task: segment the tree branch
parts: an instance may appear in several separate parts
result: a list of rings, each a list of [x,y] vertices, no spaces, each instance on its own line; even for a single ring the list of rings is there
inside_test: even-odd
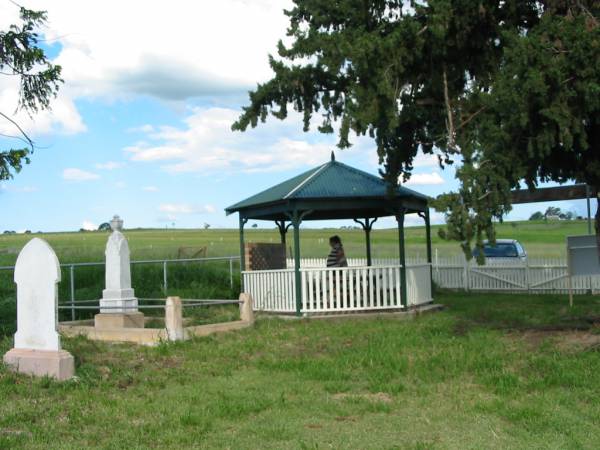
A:
[[[449,97],[447,77],[446,67],[444,66],[443,72],[444,94],[444,98],[446,107],[447,115],[447,119],[446,123],[448,135],[447,139],[448,141],[448,147],[454,150],[456,149],[455,136],[455,131],[454,127],[452,111]]]
[[[24,139],[33,151],[34,147],[34,143],[33,140],[29,137],[25,131],[20,127],[18,123],[8,116],[0,111],[0,115],[13,124],[19,131],[22,135]]]

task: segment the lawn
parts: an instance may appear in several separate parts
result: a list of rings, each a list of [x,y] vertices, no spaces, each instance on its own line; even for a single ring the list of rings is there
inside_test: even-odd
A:
[[[290,321],[261,318],[251,329],[152,348],[94,343],[83,339],[64,339],[64,345],[76,358],[77,380],[61,384],[45,379],[35,380],[0,369],[0,448],[80,448],[90,446],[102,448],[186,448],[303,449],[334,448],[379,449],[600,448],[600,298],[577,296],[574,309],[568,309],[566,296],[437,293],[436,300],[448,306],[446,310],[407,321],[390,318],[356,318]],[[1,353],[10,348],[10,337],[0,342]]]

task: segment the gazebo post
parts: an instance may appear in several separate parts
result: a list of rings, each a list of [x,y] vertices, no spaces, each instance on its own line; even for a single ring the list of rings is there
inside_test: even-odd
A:
[[[240,272],[245,272],[245,252],[244,231],[244,225],[247,223],[248,219],[242,216],[241,212],[239,215],[239,222],[240,244]],[[240,280],[242,293],[244,288],[243,283],[243,276],[241,273],[241,279]]]
[[[372,229],[372,225],[376,222],[378,218],[374,218],[371,222],[369,218],[365,218],[365,221],[363,222],[357,219],[353,219],[355,222],[360,224],[365,232],[366,244],[367,267],[372,265],[371,248],[371,244],[370,233]]]
[[[430,282],[433,287],[433,280],[432,259],[432,255],[431,234],[430,213],[428,205],[426,206],[425,211],[419,214],[420,217],[424,219],[426,228],[426,241],[427,261],[430,266]]]
[[[404,224],[405,212],[405,208],[401,207],[396,215],[396,219],[398,223],[399,255],[401,268],[400,269],[401,295],[401,303],[404,308],[408,306],[406,278],[406,268],[405,245]]]
[[[300,268],[300,239],[299,235],[300,231],[299,228],[302,218],[299,214],[297,210],[294,210],[292,217],[292,224],[294,231],[294,260],[295,282],[295,291],[296,315],[301,317],[301,308],[302,304],[301,299],[302,292]]]
[[[431,232],[430,215],[429,206],[427,206],[425,212],[426,231],[427,249],[427,261],[430,266],[430,278],[431,286],[433,286],[433,278],[432,255]]]

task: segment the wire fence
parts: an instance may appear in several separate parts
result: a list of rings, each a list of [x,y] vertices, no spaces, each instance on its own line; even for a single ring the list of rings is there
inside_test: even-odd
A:
[[[152,259],[131,261],[132,271],[132,280],[142,293],[151,294],[159,292],[166,296],[173,291],[177,292],[179,287],[188,285],[197,280],[198,271],[190,267],[183,269],[176,266],[195,264],[216,266],[220,275],[218,283],[212,283],[213,287],[218,285],[226,290],[227,283],[230,291],[234,292],[239,279],[239,256],[225,256],[223,257],[187,258],[177,259]],[[60,264],[63,271],[63,282],[59,287],[61,297],[66,300],[59,302],[61,311],[71,309],[71,320],[75,320],[75,311],[82,308],[73,308],[76,304],[98,302],[98,300],[77,300],[76,296],[100,296],[103,283],[103,271],[97,270],[90,271],[85,269],[100,268],[105,267],[105,262],[81,262],[79,263],[64,263]],[[3,287],[5,295],[9,292],[15,291],[15,285],[5,278]],[[14,266],[0,266],[0,273],[14,271]],[[226,292],[213,292],[217,298],[227,294]],[[85,309],[93,310],[93,306]],[[142,271],[135,269],[140,266]],[[210,269],[207,273],[211,276]],[[206,283],[211,284],[210,280]]]
[[[79,310],[112,310],[110,309],[118,310],[160,309],[165,309],[166,304],[152,305],[139,304],[136,306],[101,306],[99,300],[77,300],[79,301],[65,302],[59,302],[58,309]],[[240,304],[244,302],[237,300],[216,300],[194,299],[180,299],[183,307],[191,307],[208,306],[221,305]],[[161,302],[166,302],[166,298],[152,298],[139,298],[138,301]],[[97,305],[87,306],[90,303],[98,303]],[[79,304],[86,304],[84,305],[77,305]]]

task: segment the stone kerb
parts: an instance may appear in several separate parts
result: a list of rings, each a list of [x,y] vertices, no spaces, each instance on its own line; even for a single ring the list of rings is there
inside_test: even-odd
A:
[[[4,362],[16,371],[38,376],[49,376],[62,380],[70,378],[74,375],[74,361],[71,354],[61,349],[60,338],[57,329],[58,316],[57,311],[58,298],[57,285],[61,278],[60,266],[55,253],[46,241],[35,237],[25,245],[18,257],[15,267],[14,280],[17,285],[17,331],[14,338],[14,348],[4,355]]]

